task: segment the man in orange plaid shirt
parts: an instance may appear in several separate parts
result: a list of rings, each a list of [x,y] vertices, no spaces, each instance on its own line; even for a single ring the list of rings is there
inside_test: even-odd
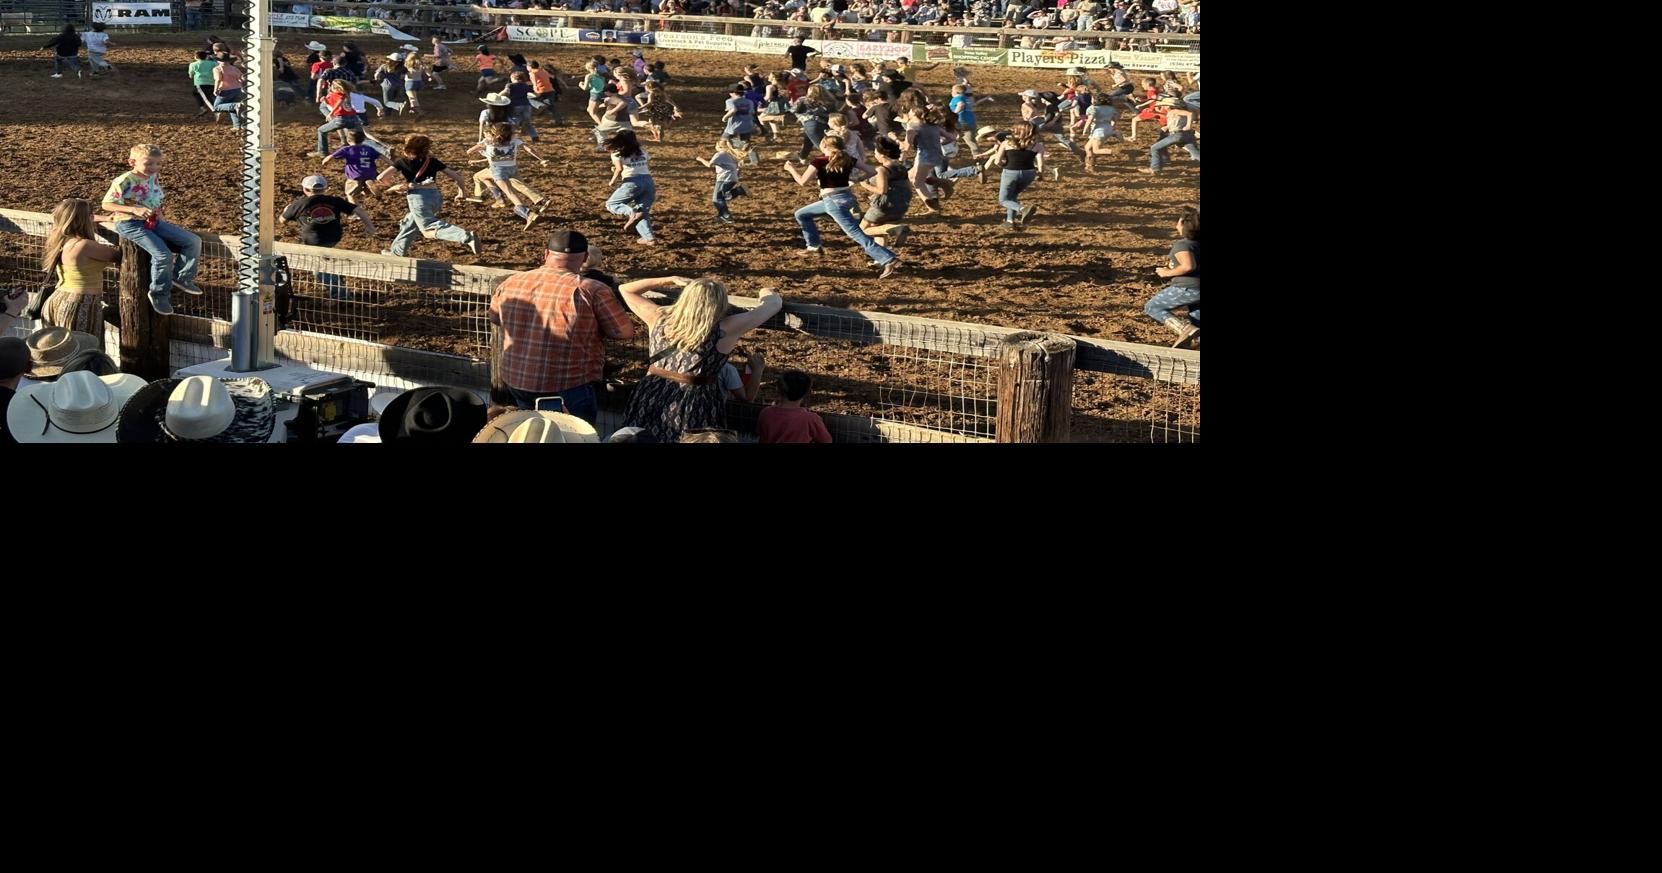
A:
[[[487,319],[501,326],[504,342],[499,374],[510,389],[519,408],[534,409],[536,398],[560,395],[567,412],[595,424],[598,410],[595,385],[602,380],[605,357],[603,338],[628,339],[634,335],[634,325],[615,294],[605,284],[579,275],[589,249],[585,236],[577,231],[557,231],[548,240],[543,267],[509,277],[496,289]]]

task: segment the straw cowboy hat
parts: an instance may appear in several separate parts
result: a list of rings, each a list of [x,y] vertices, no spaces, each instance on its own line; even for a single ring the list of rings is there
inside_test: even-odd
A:
[[[482,102],[492,106],[506,106],[510,104],[510,98],[501,94],[491,94],[484,98],[480,98]]]
[[[240,444],[269,442],[275,427],[276,413],[270,385],[260,378],[220,379],[205,376],[159,380],[140,389],[121,410],[117,439],[119,443],[223,443]]]
[[[129,373],[100,377],[84,370],[65,374],[55,382],[33,384],[17,394],[7,410],[7,429],[19,443],[113,443],[117,441],[117,420],[124,403],[145,385],[144,380]]]
[[[543,411],[521,410],[502,414],[485,426],[473,439],[472,443],[596,443],[600,441],[596,429],[583,419],[568,414]]]
[[[315,40],[307,43],[305,47],[312,51],[325,51],[327,47],[323,44]]]
[[[387,406],[380,419],[378,428],[383,442],[407,441],[441,443],[468,443],[486,423],[486,404],[475,394],[467,389],[433,387],[412,389],[398,396]]]
[[[30,334],[26,339],[32,363],[31,374],[35,379],[57,377],[72,357],[85,350],[102,350],[102,343],[99,338],[87,333],[73,331],[63,327],[44,327]]]

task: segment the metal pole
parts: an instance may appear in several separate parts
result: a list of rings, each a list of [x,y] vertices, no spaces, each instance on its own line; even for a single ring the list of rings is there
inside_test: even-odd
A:
[[[270,99],[275,44],[270,25],[270,0],[250,0],[250,18],[245,36],[245,110],[247,121],[244,130],[242,181],[243,225],[238,254],[238,289],[232,300],[232,371],[244,372],[275,367],[274,343],[275,323],[275,279],[273,271],[275,188],[274,101]]]

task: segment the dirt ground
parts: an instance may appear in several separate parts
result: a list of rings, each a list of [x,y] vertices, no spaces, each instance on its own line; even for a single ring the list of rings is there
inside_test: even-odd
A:
[[[529,232],[510,212],[455,200],[447,183],[444,219],[480,234],[483,254],[438,241],[418,241],[412,256],[521,270],[537,262],[547,233],[562,227],[579,229],[607,248],[608,270],[628,277],[676,273],[722,277],[737,294],[751,295],[772,284],[787,300],[1165,345],[1172,335],[1141,312],[1142,304],[1164,285],[1153,273],[1172,243],[1176,207],[1199,201],[1199,166],[1176,148],[1162,177],[1141,175],[1154,134],[1145,128],[1121,156],[1087,175],[1079,160],[1052,144],[1045,159],[1061,166],[1061,181],[1038,181],[1022,198],[1040,209],[1027,232],[1002,231],[995,173],[984,184],[963,180],[941,216],[908,216],[915,232],[900,253],[906,266],[898,276],[882,282],[864,267],[865,257],[829,220],[820,222],[826,257],[798,258],[803,243],[791,212],[816,199],[813,188],[796,186],[773,155],[795,147],[798,140],[760,147],[762,167],[742,169],[741,182],[752,195],[732,203],[736,224],[718,223],[708,202],[714,174],[694,160],[712,155],[726,89],[747,62],[782,66],[784,58],[648,49],[649,60],[664,60],[672,77],[668,92],[685,114],[660,143],[646,142],[659,195],[652,214],[659,246],[641,248],[602,205],[609,194],[607,156],[595,154],[580,91],[568,85],[585,58],[598,51],[617,56],[623,48],[502,43],[498,55],[514,51],[557,68],[568,83],[561,126],[538,124],[542,139],[534,147],[551,165],[522,160],[521,178],[558,204]],[[200,232],[238,232],[240,134],[201,115],[185,69],[202,38],[194,34],[114,35],[109,59],[119,72],[98,80],[51,79],[50,52],[35,49],[47,36],[0,39],[0,177],[9,181],[0,206],[48,213],[65,196],[99,198],[134,142],[159,143],[169,155],[162,176],[170,219]],[[435,139],[435,155],[470,176],[464,152],[477,138],[476,76],[456,69],[446,75],[450,90],[422,92],[424,115],[373,119],[368,131],[385,142],[419,131]],[[303,102],[277,110],[277,209],[299,194],[299,179],[319,170],[311,152],[320,116]],[[997,98],[976,108],[981,123],[1004,127],[1019,117],[1018,90],[1054,87],[1059,71],[972,67],[977,92]],[[401,196],[367,203],[378,227],[375,239],[349,232],[340,247],[377,251],[388,246],[404,209]],[[1113,404],[1107,376],[1076,382],[1076,407],[1083,411]],[[279,32],[279,50],[298,65],[312,37],[335,47],[346,35]],[[950,63],[914,76],[931,93],[950,92]],[[374,59],[397,48],[385,37],[352,37]],[[342,172],[330,166],[331,193],[341,193]],[[279,237],[299,241],[292,224]]]

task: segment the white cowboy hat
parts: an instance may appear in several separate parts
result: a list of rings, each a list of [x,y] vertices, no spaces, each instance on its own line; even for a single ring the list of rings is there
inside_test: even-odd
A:
[[[399,61],[403,60],[404,55],[399,52],[393,52],[386,55],[386,58],[392,60]]]
[[[129,373],[100,377],[88,371],[74,371],[63,375],[56,382],[29,385],[14,398],[7,411],[7,429],[19,443],[115,443],[117,434],[116,423],[124,403],[145,385],[144,380]]]
[[[323,44],[315,40],[307,43],[305,47],[312,51],[324,51],[327,47]]]
[[[421,51],[421,47],[414,44],[407,44],[400,47],[402,49],[407,52],[417,52]]]
[[[487,424],[473,439],[473,443],[599,443],[599,437],[594,427],[582,419],[569,414],[544,411],[521,410],[502,414]]]
[[[501,94],[491,94],[484,98],[480,98],[482,102],[492,106],[507,106],[511,102],[509,98]]]
[[[260,378],[218,379],[206,376],[194,376],[186,379],[163,379],[145,386],[131,397],[120,412],[117,443],[191,443],[195,442],[247,444],[268,442],[275,428],[276,413],[270,385]]]

